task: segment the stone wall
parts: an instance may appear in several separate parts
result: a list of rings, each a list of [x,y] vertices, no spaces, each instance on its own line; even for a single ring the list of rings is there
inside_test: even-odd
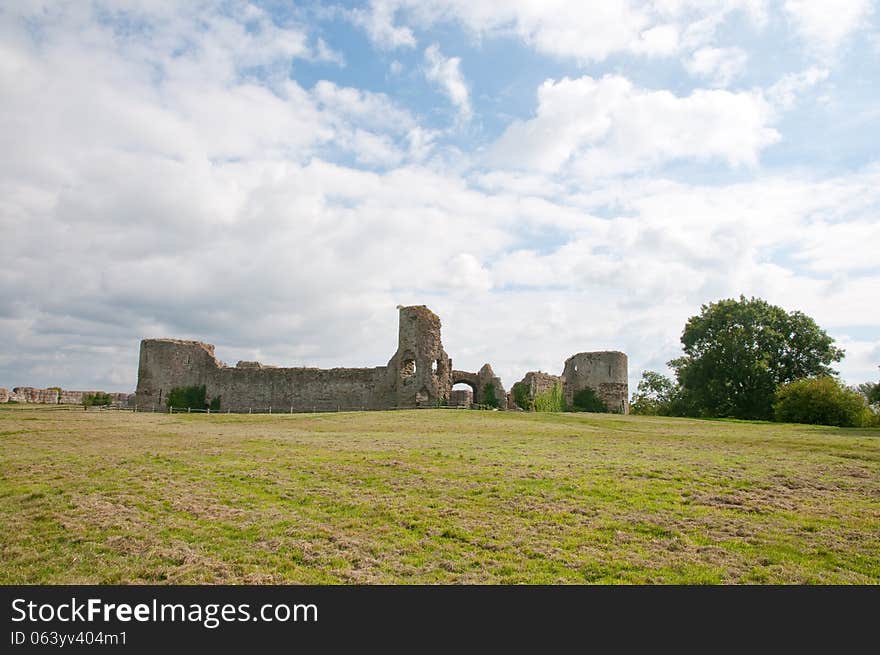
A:
[[[370,368],[282,368],[251,361],[241,361],[234,367],[227,366],[215,358],[214,346],[202,342],[171,339],[146,339],[141,342],[137,389],[134,403],[141,409],[165,409],[169,392],[176,387],[205,386],[207,402],[219,397],[221,410],[244,411],[248,410],[285,412],[407,408],[462,402],[466,393],[452,392],[453,384],[466,383],[471,387],[471,399],[474,404],[485,404],[485,385],[493,384],[499,408],[512,407],[512,400],[488,363],[475,372],[452,370],[452,361],[442,347],[440,318],[424,306],[399,307],[398,348],[386,366]],[[528,385],[531,398],[561,382],[568,404],[576,392],[586,387],[593,388],[613,412],[629,413],[626,354],[617,351],[579,353],[566,360],[562,377],[531,371],[522,381]]]
[[[11,401],[24,404],[81,404],[84,396],[105,393],[111,397],[111,406],[127,407],[134,394],[96,391],[65,390],[58,387],[52,387],[45,389],[41,389],[30,387],[14,387],[11,392],[5,389],[0,389],[0,402],[6,402]]]
[[[221,411],[227,409],[238,411],[252,409],[262,411],[327,411],[429,406],[447,402],[451,388],[450,379],[451,361],[441,346],[439,318],[425,306],[400,307],[398,349],[387,365],[371,368],[286,368],[267,366],[258,362],[239,362],[236,367],[227,367],[216,359],[212,345],[199,342],[170,339],[145,339],[141,344],[136,402],[140,408],[165,408],[169,391],[176,387],[205,386],[207,401],[219,396]]]
[[[628,385],[628,364],[626,355],[618,351],[581,352],[568,358],[565,363],[562,377],[564,378],[564,392],[566,403],[570,405],[576,392],[586,387],[592,388],[611,412],[629,414]]]
[[[524,385],[527,390],[529,400],[533,402],[537,395],[551,389],[557,384],[563,385],[564,381],[562,377],[538,371],[531,371],[526,374],[521,381],[513,386]],[[511,408],[515,407],[515,395],[512,389],[511,396]],[[524,407],[521,409],[528,409],[528,407]]]
[[[473,402],[473,393],[471,389],[453,389],[450,393],[448,405],[456,407],[470,407]]]
[[[496,376],[491,366],[487,363],[476,373],[454,369],[451,373],[451,380],[452,385],[461,383],[468,384],[471,388],[473,403],[478,404],[484,404],[486,401],[485,395],[486,385],[491,383],[495,388],[496,399],[498,402],[498,406],[503,409],[507,407],[507,395],[500,378]]]

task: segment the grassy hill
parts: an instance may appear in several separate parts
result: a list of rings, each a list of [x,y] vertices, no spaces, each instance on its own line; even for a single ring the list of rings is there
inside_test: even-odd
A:
[[[877,583],[880,579],[880,431],[757,423],[642,417],[440,410],[263,416],[95,413],[9,408],[0,411],[0,583]]]

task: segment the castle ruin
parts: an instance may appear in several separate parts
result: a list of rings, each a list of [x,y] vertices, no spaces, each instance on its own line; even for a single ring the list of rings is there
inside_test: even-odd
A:
[[[247,411],[252,408],[297,412],[430,407],[461,403],[465,397],[475,404],[489,404],[493,394],[501,410],[512,406],[500,379],[488,363],[475,372],[452,369],[452,361],[442,347],[440,318],[425,306],[399,307],[398,349],[386,365],[370,368],[285,368],[241,361],[235,367],[223,365],[215,356],[213,345],[200,342],[171,339],[144,339],[141,344],[135,405],[143,409],[164,409],[168,394],[173,388],[205,386],[206,399],[219,399],[222,410]],[[626,354],[617,352],[580,353],[566,360],[564,375],[558,378],[569,402],[574,393],[584,386],[592,386],[611,411],[628,413]],[[453,386],[461,382],[471,387],[469,396],[453,392]]]

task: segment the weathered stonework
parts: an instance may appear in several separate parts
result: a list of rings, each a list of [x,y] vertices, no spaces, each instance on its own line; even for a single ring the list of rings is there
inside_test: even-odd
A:
[[[507,407],[507,395],[500,378],[496,376],[491,366],[487,363],[476,373],[458,370],[452,370],[451,381],[452,385],[463,383],[471,387],[472,396],[474,404],[484,404],[487,402],[486,393],[486,385],[490,384],[493,385],[496,399],[498,406],[503,409]]]
[[[628,387],[628,363],[626,354],[618,351],[581,352],[568,358],[565,363],[562,376],[564,380],[564,394],[566,403],[570,405],[576,392],[586,387],[592,388],[611,412],[629,414]]]
[[[45,389],[39,389],[31,387],[16,387],[10,392],[5,389],[0,389],[0,402],[6,402],[11,401],[24,404],[81,404],[85,395],[102,394],[107,392],[95,391],[65,390],[58,387],[52,387]],[[112,406],[119,407],[127,407],[134,395],[126,393],[107,393],[110,397]]]
[[[451,361],[441,345],[439,318],[425,306],[400,307],[398,349],[387,365],[373,368],[336,368],[332,369],[271,367],[255,362],[239,362],[236,367],[225,366],[216,359],[212,345],[199,342],[168,339],[148,339],[141,342],[136,403],[143,408],[164,408],[168,392],[175,387],[205,386],[208,400],[219,396],[221,408],[236,411],[252,409],[280,411],[323,411],[425,407],[447,402],[451,389],[450,377]]]
[[[399,307],[398,349],[385,366],[370,368],[336,368],[330,369],[273,367],[257,362],[239,361],[235,367],[226,366],[215,357],[213,344],[172,339],[146,339],[141,342],[137,389],[134,402],[141,409],[165,409],[169,392],[176,387],[205,386],[207,401],[218,398],[221,410],[295,412],[428,407],[463,403],[487,404],[487,385],[492,385],[499,409],[510,407],[512,401],[490,365],[486,364],[476,372],[453,370],[452,362],[442,346],[440,318],[424,306]],[[527,374],[525,379],[533,396],[562,381],[568,403],[575,392],[585,386],[593,387],[613,411],[628,412],[626,358],[623,353],[581,353],[568,359],[562,377],[536,372]],[[471,392],[453,392],[452,385],[464,382],[471,387]]]
[[[629,414],[628,389],[628,368],[626,354],[616,351],[600,351],[579,353],[568,358],[565,363],[562,375],[556,376],[537,371],[527,373],[521,381],[513,386],[522,385],[527,389],[528,397],[532,402],[537,395],[550,389],[556,384],[561,384],[566,404],[570,406],[576,393],[587,387],[592,388],[604,403],[610,412]]]
[[[541,371],[531,371],[526,374],[521,381],[515,384],[514,387],[521,385],[526,388],[526,394],[529,400],[533,402],[537,395],[551,389],[557,384],[562,385],[564,381],[562,377],[545,373]],[[512,387],[510,406],[514,410],[517,406]],[[527,406],[520,409],[529,409]]]

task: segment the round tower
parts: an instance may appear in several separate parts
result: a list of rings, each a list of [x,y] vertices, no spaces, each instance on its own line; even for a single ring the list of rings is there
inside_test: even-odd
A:
[[[592,388],[611,412],[629,414],[628,385],[628,365],[626,353],[617,351],[580,352],[565,360],[563,375],[566,404],[571,405],[575,394],[586,387]]]

